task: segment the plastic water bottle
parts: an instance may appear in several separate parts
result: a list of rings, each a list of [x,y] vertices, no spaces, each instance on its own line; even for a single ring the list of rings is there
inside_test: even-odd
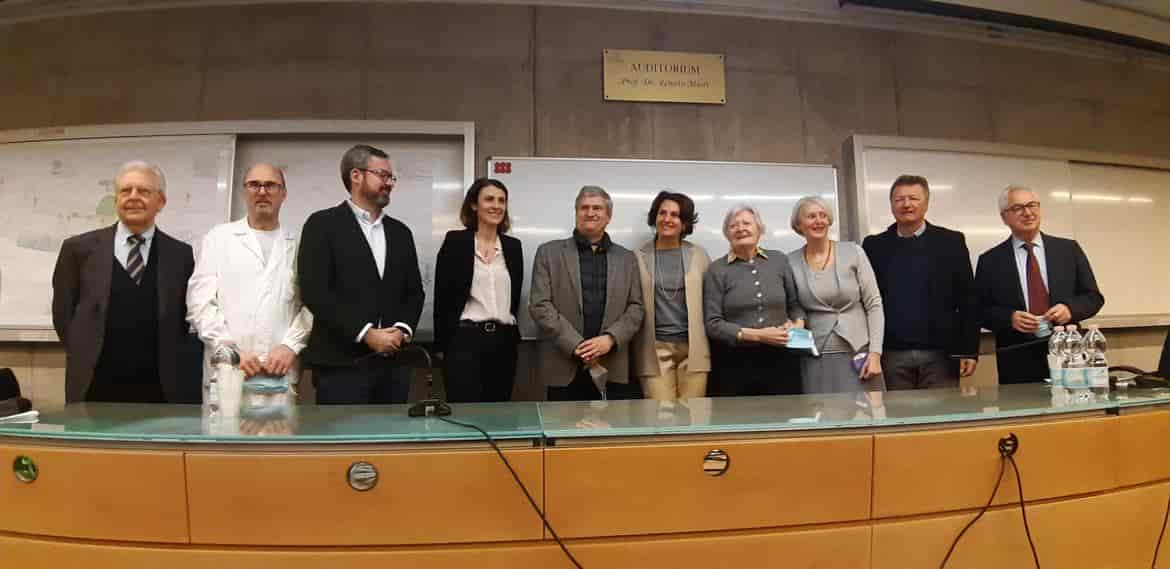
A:
[[[1089,325],[1089,331],[1084,338],[1088,379],[1089,386],[1095,394],[1102,395],[1108,393],[1109,386],[1108,375],[1108,362],[1105,354],[1107,346],[1105,337],[1097,325]]]
[[[1063,326],[1055,326],[1048,342],[1048,364],[1051,383],[1053,388],[1061,388],[1064,384],[1064,375],[1063,370],[1065,362],[1064,357],[1064,351],[1066,347],[1067,334]]]
[[[1086,375],[1086,367],[1083,337],[1078,330],[1076,325],[1066,325],[1067,334],[1065,354],[1065,366],[1064,370],[1066,386],[1072,389],[1073,402],[1087,401],[1090,397]]]

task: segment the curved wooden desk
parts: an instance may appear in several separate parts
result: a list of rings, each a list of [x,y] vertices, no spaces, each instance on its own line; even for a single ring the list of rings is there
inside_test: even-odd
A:
[[[1044,568],[1148,567],[1170,491],[1170,395],[1134,391],[1126,398],[1054,408],[1044,386],[1010,386],[987,392],[942,391],[887,394],[882,408],[863,408],[850,398],[810,396],[652,402],[461,405],[457,417],[487,427],[569,548],[587,568],[728,567],[934,568],[959,530],[988,499],[1000,468],[997,440],[1015,432],[1030,526]],[[404,407],[302,407],[293,433],[265,437],[217,433],[197,407],[85,405],[45,414],[39,426],[0,426],[0,567],[51,568],[208,567],[570,567],[496,455],[476,434],[432,419],[406,419]],[[1032,562],[1020,515],[1015,477],[1009,465],[992,509],[966,534],[949,567],[1030,567]],[[364,492],[349,487],[347,469],[362,460],[378,470],[377,484]],[[22,482],[9,468],[22,455],[37,464],[37,479]],[[728,467],[719,477],[704,470],[704,460],[712,450],[724,451]],[[1170,545],[1163,545],[1161,565],[1170,568]]]

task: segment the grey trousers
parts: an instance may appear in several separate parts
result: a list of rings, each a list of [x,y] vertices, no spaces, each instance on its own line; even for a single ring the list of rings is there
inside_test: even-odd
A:
[[[882,368],[888,390],[921,389],[943,387],[956,387],[960,384],[957,369],[945,352],[936,350],[899,350],[884,352],[882,356]]]

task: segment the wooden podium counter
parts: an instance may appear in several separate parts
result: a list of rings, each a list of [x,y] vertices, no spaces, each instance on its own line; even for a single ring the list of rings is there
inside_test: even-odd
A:
[[[838,395],[650,401],[457,405],[453,418],[479,425],[491,433],[550,523],[585,568],[936,568],[958,532],[988,500],[1000,469],[999,438],[1014,432],[1030,527],[1042,565],[1051,568],[1149,568],[1170,490],[1170,393],[1142,391],[1072,402],[1040,385],[887,393],[880,404]],[[477,432],[432,418],[409,419],[403,407],[298,407],[296,417],[230,419],[206,415],[199,407],[86,404],[44,413],[37,425],[0,425],[0,568],[365,568],[558,568],[571,566],[501,461]],[[1032,567],[1020,512],[1016,479],[1009,464],[992,507],[963,538],[948,567]],[[1164,544],[1159,566],[1170,567],[1170,545]]]

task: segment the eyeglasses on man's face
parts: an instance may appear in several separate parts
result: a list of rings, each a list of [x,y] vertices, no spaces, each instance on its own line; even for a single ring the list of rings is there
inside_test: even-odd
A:
[[[363,168],[357,168],[358,170],[372,174],[378,177],[384,182],[396,183],[398,181],[398,177],[392,172],[384,170],[380,170]]]
[[[1040,206],[1040,202],[1035,201],[1025,203],[1012,205],[1004,209],[1005,212],[1009,212],[1015,215],[1021,215],[1026,210],[1033,212],[1039,211]]]
[[[262,190],[271,194],[281,190],[285,187],[282,183],[269,181],[267,182],[262,182],[254,180],[248,180],[244,185],[247,190],[257,194]]]

